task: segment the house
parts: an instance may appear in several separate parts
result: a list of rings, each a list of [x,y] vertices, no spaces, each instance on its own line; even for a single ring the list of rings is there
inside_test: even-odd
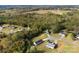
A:
[[[1,25],[0,28],[0,33],[2,31],[3,27]]]
[[[12,28],[10,29],[16,29],[17,27],[12,25],[8,27]]]
[[[46,46],[47,48],[54,49],[55,45],[55,43],[48,43]]]
[[[63,39],[66,35],[66,32],[62,31],[58,34],[62,37],[59,39]]]
[[[50,42],[49,40],[49,43],[45,46],[48,48],[49,48],[53,49],[58,47],[58,43],[57,40],[54,40],[54,42]]]
[[[44,42],[43,40],[39,40],[33,43],[34,46],[39,45]]]
[[[1,27],[6,28],[10,26],[11,25],[6,24],[8,25],[4,25]]]
[[[76,36],[77,37],[75,38],[79,40],[79,34],[77,34]]]

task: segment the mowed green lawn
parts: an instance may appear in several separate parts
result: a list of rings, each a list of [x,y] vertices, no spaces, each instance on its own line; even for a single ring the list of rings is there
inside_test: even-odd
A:
[[[65,53],[63,52],[67,53],[72,52],[70,53],[79,52],[79,40],[74,40],[73,37],[72,33],[69,33],[66,37],[62,39],[63,40],[57,40],[58,43],[58,48],[56,49],[50,49],[46,47],[46,46],[48,42],[46,41],[43,43],[37,46],[36,45],[37,50],[42,51],[44,51],[44,53]],[[45,34],[43,34],[37,37],[32,39],[33,43],[34,42],[38,40],[46,38],[48,36]],[[51,34],[51,36],[56,37],[57,37],[57,39],[59,38],[59,36],[56,32],[56,34]]]

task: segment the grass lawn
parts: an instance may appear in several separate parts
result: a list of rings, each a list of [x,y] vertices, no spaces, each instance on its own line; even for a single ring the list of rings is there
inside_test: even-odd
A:
[[[33,43],[34,42],[41,39],[47,38],[47,36],[44,32],[44,34],[42,34],[39,36],[32,39]]]

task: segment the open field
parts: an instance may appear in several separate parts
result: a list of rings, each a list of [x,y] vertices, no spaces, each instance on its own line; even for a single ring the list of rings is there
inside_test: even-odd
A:
[[[39,11],[35,11],[25,12],[28,13],[32,13],[43,14],[49,13],[58,14],[60,15],[65,14],[69,12],[72,12],[70,11],[66,10],[68,11],[64,10],[37,10]]]
[[[4,16],[11,15],[15,15],[26,14],[30,13],[33,14],[31,13],[43,14],[51,13],[61,15],[65,14],[69,12],[73,12],[70,10],[41,10],[31,11],[27,11],[19,10],[19,11],[15,9],[16,10],[5,10],[4,12],[0,13],[0,15],[6,15]]]

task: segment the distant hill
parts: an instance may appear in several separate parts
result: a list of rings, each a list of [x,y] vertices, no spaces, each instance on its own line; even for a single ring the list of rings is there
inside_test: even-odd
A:
[[[79,5],[0,5],[0,9],[4,9],[17,8],[79,8]]]

